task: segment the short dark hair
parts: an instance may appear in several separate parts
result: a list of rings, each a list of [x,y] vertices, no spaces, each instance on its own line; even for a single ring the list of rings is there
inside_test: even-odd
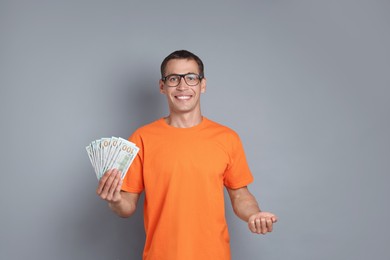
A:
[[[167,75],[164,75],[167,63],[171,60],[174,59],[184,59],[193,60],[198,64],[199,74],[202,77],[204,77],[204,66],[202,60],[196,55],[186,50],[177,50],[168,55],[163,61],[161,65],[161,76],[163,77]]]

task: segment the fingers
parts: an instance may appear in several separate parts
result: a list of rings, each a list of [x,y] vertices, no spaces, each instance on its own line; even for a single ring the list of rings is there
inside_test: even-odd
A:
[[[100,179],[99,182],[96,192],[100,197],[100,195],[102,192],[107,180],[108,179],[110,175],[113,170],[111,170],[107,171]]]
[[[118,173],[114,175],[113,179],[112,184],[109,189],[107,196],[107,198],[105,198],[109,201],[113,200],[113,199],[115,195],[115,193],[117,189],[118,183],[120,182],[120,178],[118,178]],[[109,180],[111,178],[110,176]]]
[[[264,221],[265,227],[266,228],[268,232],[272,232],[273,228],[273,223],[271,219],[267,219]]]
[[[256,220],[254,218],[253,220],[249,220],[248,225],[249,228],[252,233],[256,233],[257,232],[256,227],[256,222],[255,224]]]
[[[251,232],[254,233],[261,234],[265,234],[273,231],[273,223],[277,222],[277,217],[271,214],[261,213],[251,216],[251,217],[248,222],[248,226]]]
[[[99,184],[96,191],[99,196],[103,199],[109,201],[113,201],[117,199],[120,193],[121,185],[122,185],[121,174],[117,169],[111,169],[105,173],[99,181]]]
[[[271,226],[268,226],[269,221],[270,222],[269,218],[268,220],[265,218],[256,218],[253,222],[253,228],[250,230],[254,230],[254,233],[261,234],[265,234],[272,231],[272,220],[271,222]]]

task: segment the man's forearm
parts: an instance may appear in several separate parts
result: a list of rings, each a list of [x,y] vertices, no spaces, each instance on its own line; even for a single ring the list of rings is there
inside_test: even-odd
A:
[[[235,213],[238,217],[246,222],[247,222],[250,216],[261,211],[258,204],[255,198],[252,194],[248,193],[249,194],[244,194],[236,196],[233,200],[233,209]]]
[[[241,187],[243,188],[233,189],[226,189],[228,190],[232,205],[234,211],[237,216],[241,219],[247,222],[251,216],[255,214],[260,212],[260,209],[258,204],[255,198],[249,191],[247,187]]]
[[[229,194],[232,204],[233,209],[235,213],[239,218],[248,223],[248,226],[251,232],[259,234],[265,234],[272,231],[273,223],[277,222],[277,217],[273,213],[267,212],[261,212],[258,204],[255,198],[249,191],[246,187],[235,189],[228,189]]]

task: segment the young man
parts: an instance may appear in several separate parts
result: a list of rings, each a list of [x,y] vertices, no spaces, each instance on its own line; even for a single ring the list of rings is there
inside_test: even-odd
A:
[[[145,192],[144,213],[146,237],[143,259],[152,260],[225,260],[230,259],[229,235],[225,218],[224,198],[223,189],[227,188],[235,214],[248,223],[249,231],[259,234],[265,234],[272,231],[273,223],[278,220],[274,214],[261,211],[253,195],[249,192],[247,185],[254,180],[248,167],[241,142],[238,136],[233,130],[209,120],[201,114],[200,95],[206,91],[206,82],[202,61],[191,52],[183,50],[171,53],[161,64],[162,77],[159,82],[160,92],[166,96],[169,109],[169,115],[136,130],[130,138],[140,149],[124,180],[120,180],[120,174],[116,169],[108,170],[98,183],[97,194],[108,203],[110,208],[121,217],[129,217],[134,213],[141,192]]]

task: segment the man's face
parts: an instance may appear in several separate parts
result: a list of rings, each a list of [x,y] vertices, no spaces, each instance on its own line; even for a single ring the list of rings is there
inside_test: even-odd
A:
[[[170,111],[172,113],[178,114],[192,112],[200,112],[200,94],[205,92],[206,86],[206,79],[201,80],[198,85],[194,86],[189,86],[182,77],[178,86],[174,87],[170,87],[161,80],[159,81],[160,88],[160,92],[166,95]],[[185,74],[189,73],[200,74],[196,61],[192,60],[184,59],[173,59],[168,62],[165,69],[165,76],[173,74]]]

